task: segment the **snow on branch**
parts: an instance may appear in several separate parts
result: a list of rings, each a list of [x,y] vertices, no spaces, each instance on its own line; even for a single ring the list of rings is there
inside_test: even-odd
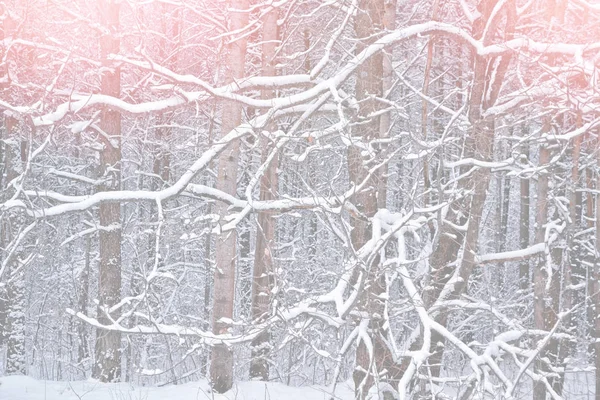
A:
[[[524,249],[509,251],[498,253],[487,254],[479,256],[476,256],[476,263],[480,264],[493,263],[498,263],[510,261],[515,261],[522,260],[541,253],[545,253],[546,249],[546,243],[539,243]]]

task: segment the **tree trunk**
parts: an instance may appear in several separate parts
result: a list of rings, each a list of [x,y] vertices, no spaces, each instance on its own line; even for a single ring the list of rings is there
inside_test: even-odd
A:
[[[252,286],[252,318],[254,322],[260,322],[268,315],[274,278],[273,257],[275,234],[275,220],[269,212],[259,212],[258,219]],[[262,74],[267,77],[276,75],[275,62],[275,55],[279,37],[277,23],[278,13],[273,11],[266,15],[263,21],[262,36]],[[264,331],[251,342],[252,352],[252,358],[250,368],[250,377],[254,379],[269,380],[270,332]],[[260,181],[260,200],[263,201],[275,199],[278,187],[277,171],[278,157],[274,157]],[[261,136],[262,160],[263,164],[267,159],[271,148],[266,137]],[[263,90],[262,97],[266,99],[273,97],[275,93],[271,90]],[[275,122],[270,122],[268,131],[273,131],[276,127]]]
[[[236,257],[236,234],[235,230],[223,233],[218,236],[216,242],[216,265],[214,278],[213,317],[212,315],[213,329],[214,334],[226,334],[229,330],[229,324],[221,321],[222,317],[230,320],[233,316],[235,285]],[[215,345],[211,355],[210,375],[213,389],[220,394],[229,390],[233,384],[233,352],[227,345]],[[231,195],[235,195],[238,164],[239,142],[236,141],[224,152],[219,156],[216,188]],[[228,44],[229,58],[228,82],[240,79],[244,76],[246,49],[246,37],[234,39],[233,43]],[[242,105],[236,102],[226,101],[222,111],[222,123],[221,130],[224,135],[235,129],[241,123]],[[248,0],[231,0],[230,5],[231,10],[230,29],[233,32],[246,26],[248,22]],[[219,202],[217,208],[221,218],[227,215],[227,206]],[[220,223],[224,224],[223,218]]]
[[[385,325],[385,304],[380,295],[387,291],[384,271],[380,268],[378,256],[371,265],[365,266],[363,271],[366,275],[363,292],[357,306],[369,315],[368,328],[373,344],[372,355],[362,340],[358,345],[356,352],[356,362],[353,376],[356,398],[365,398],[369,389],[380,379],[396,379],[396,369],[392,354],[387,343],[387,329]],[[383,54],[378,53],[359,65],[357,70],[356,97],[360,105],[359,118],[365,118],[378,109],[378,105],[372,96],[381,97],[383,90]],[[371,238],[372,230],[370,219],[376,213],[378,206],[378,188],[385,186],[383,182],[384,176],[371,176],[371,185],[354,195],[352,201],[363,217],[355,216],[351,219],[352,226],[351,239],[354,250],[359,250]],[[360,0],[355,23],[355,29],[358,40],[357,52],[373,42],[383,27],[385,8],[383,0]],[[360,148],[351,145],[348,150],[348,169],[351,183],[358,184],[367,178],[368,168],[364,163]],[[381,125],[380,118],[372,116],[369,120],[355,127],[354,136],[360,137],[365,142],[375,139],[380,135]],[[387,377],[379,375],[387,370]],[[379,203],[385,204],[382,198]]]
[[[600,194],[596,194],[596,236],[595,240],[596,254],[596,258],[591,281],[587,284],[590,286],[592,315],[592,324],[593,338],[595,341],[593,346],[594,352],[595,376],[595,399],[600,400]],[[598,151],[600,147],[600,139],[598,139],[597,146],[597,167],[600,171],[600,151]],[[596,188],[600,188],[600,172],[597,172],[596,179]]]
[[[91,239],[89,235],[85,239],[85,257],[84,266],[79,277],[79,285],[78,310],[85,315],[87,315],[87,309],[89,294],[89,279],[90,267]],[[83,321],[79,321],[77,329],[79,338],[78,349],[78,363],[80,364],[89,357],[88,340],[89,331],[88,330],[88,325]]]
[[[5,374],[25,374],[26,370],[25,353],[25,314],[24,271],[19,261],[20,249],[14,249],[12,256],[4,254],[0,259],[0,263],[7,262],[5,277],[0,277],[6,284],[0,288],[0,343],[6,341],[7,348]],[[19,161],[23,162],[27,159],[19,159],[19,150],[12,142],[18,143],[18,139],[13,141],[13,129],[19,121],[7,115],[3,117],[4,140],[1,144],[2,150],[0,161],[3,165],[3,170],[0,170],[0,201],[8,200],[7,192],[8,184],[19,175]],[[5,250],[15,238],[15,232],[24,221],[21,211],[16,211],[0,213],[0,248]],[[0,29],[0,40],[11,37],[14,31],[15,25],[5,5],[0,5],[0,17],[2,17],[2,29]],[[0,90],[4,89],[10,85],[9,62],[4,62],[0,69]],[[0,49],[0,58],[6,60],[7,56],[4,52],[4,45]],[[12,260],[6,260],[6,258],[10,256]]]
[[[520,238],[519,242],[521,248],[526,248],[529,246],[530,214],[530,180],[526,178],[521,178],[520,183],[520,196],[521,200],[520,205],[519,234]],[[529,260],[525,259],[520,263],[519,274],[519,286],[522,291],[527,291],[530,286],[530,275]],[[529,160],[529,148],[528,144],[523,144],[521,151],[524,156]],[[529,128],[525,127],[523,128],[523,136],[526,136]]]
[[[389,98],[390,94],[389,92],[393,86],[394,69],[392,64],[393,54],[391,54],[393,48],[389,48],[383,55],[383,72],[382,81],[383,85],[382,90],[383,95]],[[397,0],[390,0],[385,2],[385,10],[383,18],[383,26],[386,31],[392,31],[395,27]],[[387,184],[388,164],[382,168],[381,175],[382,177],[379,181],[378,194],[377,196],[378,208],[387,208]],[[383,138],[389,137],[392,126],[391,121],[392,112],[384,113],[380,118],[380,137]]]
[[[100,260],[98,285],[99,306],[97,319],[102,324],[111,325],[110,318],[118,318],[117,313],[112,313],[109,318],[104,310],[105,306],[109,308],[119,302],[121,295],[121,220],[120,202],[104,202],[99,207],[99,220],[102,227],[112,227],[99,232],[99,248]],[[100,158],[102,175],[106,182],[98,190],[103,191],[120,190],[121,178],[121,113],[104,106],[101,112],[100,121],[100,128],[108,137],[102,136],[103,148]],[[120,94],[120,71],[118,67],[109,68],[108,55],[119,51],[118,31],[119,27],[119,3],[113,0],[103,0],[100,4],[101,22],[109,31],[101,37],[101,58],[106,67],[103,72],[101,80],[101,93],[118,98]],[[121,373],[121,336],[120,332],[96,329],[95,362],[93,370],[93,377],[103,382],[119,381]]]
[[[556,292],[553,296],[555,300],[553,313],[557,314],[562,311],[569,311],[575,303],[583,302],[583,298],[577,298],[573,287],[580,283],[577,277],[584,276],[581,260],[582,254],[580,242],[575,236],[579,231],[581,227],[582,201],[582,193],[578,189],[580,177],[579,171],[582,137],[578,136],[573,140],[571,174],[571,178],[567,188],[569,195],[569,214],[570,222],[568,228],[567,246],[561,259],[561,279],[557,283]],[[566,368],[565,361],[573,350],[573,345],[567,340],[558,340],[554,343],[556,347],[556,363],[558,367]],[[553,388],[557,394],[562,395],[565,377],[565,373],[560,373],[558,378],[552,380]],[[573,333],[576,328],[572,315],[568,314],[563,320],[564,327]],[[580,128],[582,124],[581,113],[577,114],[575,127]],[[551,329],[551,325],[546,328]],[[562,298],[562,304],[559,303]]]
[[[210,302],[211,298],[211,289],[213,285],[214,267],[212,260],[211,262],[212,235],[207,234],[204,241],[203,261],[205,270],[205,277],[203,295],[204,315],[205,323],[202,329],[209,330],[210,328],[210,310],[211,306]],[[209,352],[207,351],[202,353],[200,373],[207,376],[207,372],[209,363]],[[208,202],[207,207],[206,214],[210,215],[212,211],[212,204]],[[210,223],[207,223],[207,230],[210,230]]]
[[[430,258],[431,274],[431,282],[423,297],[427,309],[440,299],[443,290],[447,289],[446,298],[453,298],[465,292],[470,277],[475,266],[475,257],[477,250],[482,213],[484,207],[491,174],[489,168],[477,168],[473,173],[459,181],[458,186],[467,193],[473,193],[449,208],[445,220],[452,221],[451,225],[441,221],[439,241]],[[500,56],[499,62],[489,57],[474,55],[473,66],[474,72],[473,83],[469,98],[468,118],[472,126],[465,141],[464,156],[486,161],[493,161],[494,128],[494,119],[482,117],[482,111],[494,104],[500,91],[501,83],[511,60],[511,56]],[[490,41],[490,37],[483,37],[484,29],[495,5],[493,0],[484,0],[479,3],[478,10],[480,14],[473,24],[474,38],[482,40],[485,45]],[[444,347],[431,348],[433,354],[429,359],[433,376],[439,376]],[[507,14],[504,36],[511,38],[514,27],[515,2],[511,1],[505,7]],[[431,343],[444,343],[444,339],[438,332],[432,332]],[[448,317],[447,313],[440,313],[435,319],[442,325],[446,325]],[[459,259],[458,254],[462,246],[463,251],[460,265],[457,272],[455,265]],[[446,288],[452,277],[460,278],[451,286]],[[453,227],[466,225],[466,232]],[[407,360],[403,365],[403,371],[407,366]],[[489,68],[494,63],[496,68]]]
[[[429,89],[431,77],[431,71],[433,60],[435,40],[435,35],[430,35],[427,46],[427,56],[424,74],[423,93],[424,96],[429,96]],[[431,186],[430,181],[429,162],[427,158],[424,158],[423,163],[423,169],[424,203],[424,207],[428,207],[430,195],[429,191]],[[421,121],[422,139],[426,142],[428,135],[428,101],[423,98],[421,106]],[[434,0],[432,7],[433,8],[431,20],[433,21],[437,21],[439,8],[439,0]]]
[[[2,327],[7,346],[5,371],[6,375],[15,374],[26,374],[25,345],[25,278],[23,265],[20,260],[23,254],[20,246],[14,250],[7,261],[7,272],[4,305],[6,314],[4,315],[5,323]],[[24,216],[20,210],[14,210],[3,214],[0,223],[0,242],[2,249],[7,249],[15,240],[20,227],[24,224]],[[21,165],[26,162],[26,158],[19,159],[19,149],[5,141],[4,164],[7,184],[17,177],[22,169]],[[17,125],[18,121],[10,117],[5,117],[4,124],[6,137],[14,139],[19,137],[13,134],[13,128]],[[18,139],[13,141],[18,143]]]
[[[545,265],[545,255],[543,255],[536,265],[534,272],[534,326],[538,329],[546,330],[546,309],[545,305],[546,299],[546,286],[547,274],[544,269]],[[548,173],[544,172],[539,176],[537,187],[536,223],[537,227],[536,234],[536,243],[541,243],[545,241],[545,226],[548,216]],[[546,397],[546,386],[541,382],[535,382],[534,387],[533,400],[544,400]],[[550,153],[547,147],[543,145],[540,147],[539,166],[547,165],[550,159]],[[535,364],[535,369],[538,374],[544,369],[542,361],[538,359]],[[547,120],[543,124],[548,125]]]

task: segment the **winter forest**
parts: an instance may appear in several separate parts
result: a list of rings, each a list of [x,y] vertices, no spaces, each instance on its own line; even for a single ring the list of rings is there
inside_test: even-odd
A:
[[[600,0],[1,0],[0,17],[0,399],[83,399],[362,399],[600,399]]]

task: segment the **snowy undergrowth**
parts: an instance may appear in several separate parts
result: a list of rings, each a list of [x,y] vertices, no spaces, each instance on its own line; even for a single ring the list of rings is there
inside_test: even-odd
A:
[[[8,376],[0,378],[0,400],[172,400],[295,400],[326,400],[332,397],[324,387],[315,386],[309,387],[291,387],[278,383],[250,382],[241,382],[234,385],[233,389],[223,395],[210,393],[207,381],[193,382],[177,385],[172,385],[160,387],[143,387],[125,383],[104,384],[92,381],[59,382],[49,381],[41,381],[25,376]],[[336,390],[335,399],[348,400],[353,399],[353,393],[351,387],[346,384],[339,384]]]

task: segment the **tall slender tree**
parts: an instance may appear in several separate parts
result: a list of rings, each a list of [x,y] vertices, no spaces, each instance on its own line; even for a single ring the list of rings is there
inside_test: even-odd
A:
[[[24,215],[19,209],[8,213],[4,213],[0,219],[0,245],[6,251],[5,256],[2,260],[3,264],[7,266],[5,295],[4,304],[6,308],[5,324],[2,328],[6,341],[6,366],[5,370],[7,374],[25,374],[26,370],[25,337],[25,272],[22,260],[24,255],[23,246],[19,241],[18,237],[24,226]],[[7,139],[4,154],[4,165],[6,173],[6,180],[8,184],[13,183],[23,170],[23,166],[26,161],[22,156],[27,153],[20,152],[18,148],[19,139],[16,130],[18,120],[11,117],[5,117],[4,126]]]
[[[378,384],[379,379],[395,379],[395,361],[389,346],[385,306],[382,296],[387,291],[385,271],[379,264],[381,260],[377,257],[368,265],[363,265],[354,279],[362,279],[365,290],[358,301],[358,307],[369,316],[367,320],[358,323],[368,323],[372,347],[363,341],[358,342],[353,380],[355,384],[356,398],[365,399],[371,387]],[[351,184],[357,186],[366,179],[370,183],[353,195],[353,203],[360,214],[353,216],[352,221],[351,241],[354,251],[359,251],[372,236],[372,225],[371,220],[378,208],[378,196],[383,192],[378,190],[386,185],[380,181],[386,178],[379,174],[372,174],[359,146],[351,144],[348,148],[348,170]],[[362,63],[357,69],[357,76],[355,90],[356,98],[360,107],[358,117],[362,121],[354,127],[354,135],[366,143],[379,137],[382,125],[379,117],[374,116],[379,107],[377,98],[383,96],[383,81],[384,65],[382,53],[377,53]],[[354,26],[358,42],[357,53],[376,40],[383,30],[386,10],[384,0],[360,0]],[[381,204],[385,204],[384,200],[380,199]],[[380,376],[387,372],[387,376]]]
[[[118,201],[100,203],[99,209],[99,221],[103,229],[99,233],[99,254],[100,260],[98,280],[98,298],[99,302],[98,321],[104,324],[108,324],[118,316],[109,309],[121,300],[121,206]],[[99,189],[101,191],[115,191],[121,188],[121,112],[106,106],[101,111],[99,125],[97,129],[102,142],[102,149],[100,155],[100,169],[103,182]],[[108,55],[119,53],[120,42],[119,33],[119,24],[120,2],[116,0],[101,0],[99,4],[100,18],[104,30],[100,40],[101,58],[103,66],[101,81],[101,94],[120,98],[121,84],[120,68],[110,63]],[[93,370],[93,376],[103,382],[119,381],[121,373],[121,332],[96,329],[95,362]]]
[[[546,300],[547,296],[546,289],[546,282],[548,278],[546,270],[546,256],[542,255],[535,266],[533,282],[534,288],[534,324],[537,329],[546,329],[547,324],[546,321]],[[548,217],[548,188],[549,180],[547,172],[543,172],[538,178],[537,187],[536,222],[536,242],[541,243],[545,242],[545,227]],[[539,381],[534,384],[534,400],[546,399],[546,389],[543,382]],[[550,159],[550,150],[545,146],[541,146],[540,150],[539,161],[539,165],[547,165]],[[539,358],[536,362],[536,367],[538,371],[542,371],[544,367],[543,361]],[[544,120],[544,131],[549,130],[549,120]]]
[[[427,55],[424,73],[423,89],[422,90],[424,96],[429,96],[430,83],[435,49],[435,35],[431,35],[428,40],[427,47]],[[424,206],[429,205],[429,199],[430,195],[429,191],[431,186],[430,181],[429,161],[424,158],[423,165]],[[428,105],[429,107],[428,101],[424,98],[421,105],[421,129],[423,140],[427,140],[428,134]],[[431,18],[434,22],[438,20],[439,8],[439,0],[434,0],[432,4],[432,14]]]
[[[530,179],[527,177],[521,177],[520,182],[520,196],[519,241],[521,248],[526,248],[529,246],[530,224]],[[530,288],[531,279],[530,274],[529,259],[525,259],[521,261],[519,271],[520,289],[524,291]],[[529,143],[523,143],[521,147],[522,156],[527,160],[529,159]],[[523,124],[523,137],[527,136],[528,132],[528,127]]]
[[[5,266],[5,273],[6,277],[0,290],[0,305],[4,309],[0,310],[1,336],[6,339],[6,360],[5,373],[10,374],[25,374],[26,370],[25,337],[25,273],[22,262],[23,255],[23,247],[17,239],[24,226],[24,215],[19,209],[14,211],[0,214],[0,248],[4,251],[0,260],[0,266]],[[1,158],[2,164],[0,183],[1,193],[0,198],[7,200],[16,187],[14,183],[23,172],[27,154],[25,146],[28,144],[21,139],[19,132],[22,128],[19,120],[10,115],[4,115],[3,120],[3,134]],[[16,22],[5,5],[0,5],[2,28],[0,38],[11,39],[15,32]],[[11,71],[9,66],[7,62],[0,69],[0,82],[11,83]],[[8,59],[8,55],[0,51],[3,60]],[[0,84],[0,90],[10,88]]]
[[[214,334],[225,334],[230,330],[229,322],[233,316],[237,252],[235,229],[219,234],[216,241],[216,264],[214,280],[212,320]],[[213,347],[211,356],[210,375],[213,389],[221,394],[232,388],[234,363],[232,349],[222,343]],[[239,152],[239,142],[235,141],[219,156],[216,188],[227,194],[235,195],[237,188],[237,179]],[[228,63],[225,63],[227,82],[232,83],[244,77],[247,40],[245,35],[238,37],[227,37]],[[236,32],[248,25],[249,13],[247,0],[230,0],[229,5],[230,15],[228,27],[230,32]],[[223,105],[221,131],[224,135],[235,129],[240,125],[242,114],[242,104],[232,101],[228,101]],[[219,203],[218,212],[222,219],[221,225],[225,224],[224,218],[227,213],[227,205]]]
[[[491,175],[488,168],[477,167],[468,175],[466,168],[457,184],[460,191],[464,191],[464,198],[451,206],[439,228],[438,241],[430,257],[430,263],[432,271],[431,282],[424,295],[425,306],[429,308],[439,301],[455,298],[466,290],[471,275],[475,267],[483,211]],[[473,74],[473,83],[470,90],[468,109],[468,118],[471,126],[466,135],[463,151],[464,156],[490,162],[494,157],[493,148],[495,129],[495,122],[493,117],[483,115],[483,111],[493,105],[499,96],[502,80],[506,73],[511,59],[510,55],[501,55],[496,58],[474,54],[472,62]],[[491,44],[494,38],[491,32],[501,29],[501,22],[504,21],[502,32],[506,39],[510,39],[514,30],[516,7],[514,1],[505,2],[501,13],[493,13],[496,2],[492,0],[482,0],[478,5],[478,15],[473,24],[473,35],[486,45]],[[439,332],[433,332],[431,342],[437,346],[431,349],[433,354],[430,360],[432,375],[439,377],[444,349],[443,345],[444,339]],[[436,317],[439,324],[446,325],[448,320],[448,312],[439,312]]]
[[[596,257],[588,285],[591,295],[592,322],[593,344],[595,372],[595,399],[600,400],[600,194],[597,194],[595,201],[595,254]],[[596,158],[597,162],[596,179],[596,188],[600,188],[600,150],[600,137],[597,140],[597,147]]]
[[[255,322],[260,322],[268,315],[274,276],[274,261],[275,219],[268,211],[258,213],[258,221],[255,250],[252,286],[252,317]],[[279,41],[278,22],[278,13],[276,8],[264,16],[262,23],[262,75],[267,76],[276,76],[276,52]],[[270,335],[267,330],[258,335],[252,342],[252,358],[250,368],[250,377],[268,380],[269,376]],[[260,181],[260,201],[266,201],[275,199],[278,188],[278,179],[277,175],[278,157],[274,156]],[[262,163],[267,162],[270,152],[274,150],[265,136],[261,136]],[[270,89],[264,89],[261,94],[264,99],[274,98],[275,92]],[[273,120],[267,127],[271,131],[277,128]]]

